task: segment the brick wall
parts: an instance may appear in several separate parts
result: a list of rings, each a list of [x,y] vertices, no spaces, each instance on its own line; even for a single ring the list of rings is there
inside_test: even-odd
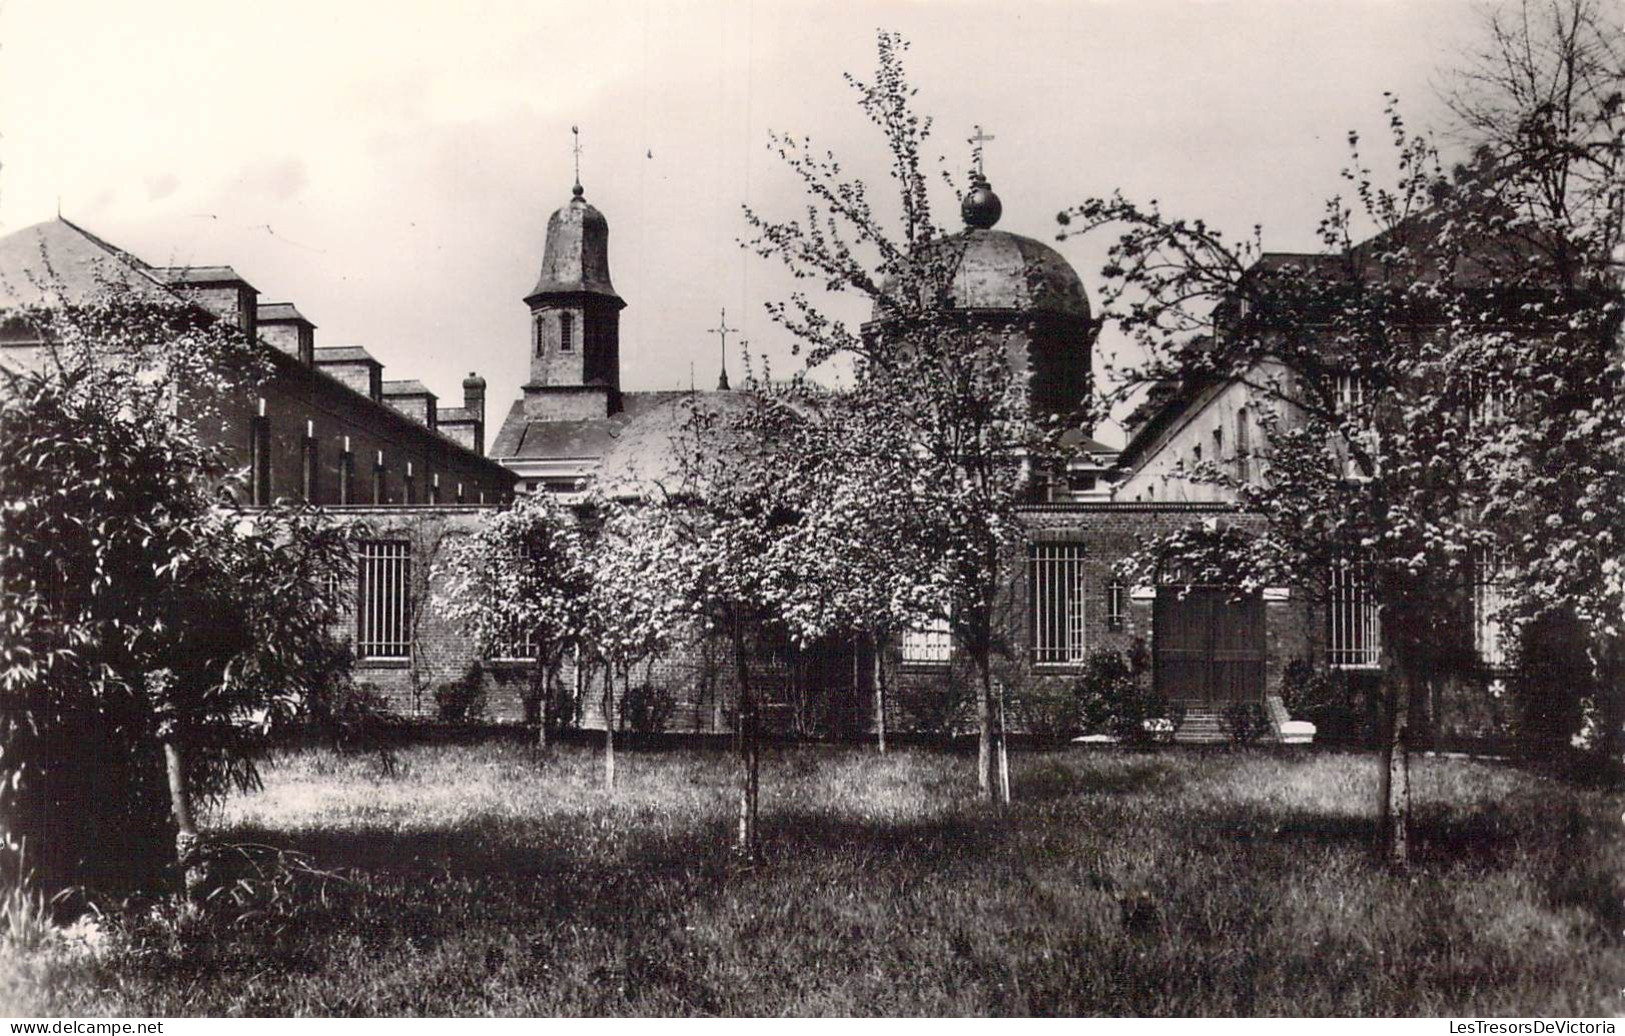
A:
[[[482,659],[473,640],[442,615],[449,541],[472,531],[488,507],[344,508],[340,519],[365,525],[369,535],[412,543],[415,645],[410,662],[358,662],[356,681],[382,695],[401,716],[436,717],[435,690],[479,669],[487,720],[506,723],[534,721],[530,662]],[[1088,650],[1127,651],[1136,638],[1155,648],[1151,598],[1143,593],[1129,597],[1120,628],[1108,623],[1106,591],[1115,561],[1155,538],[1192,523],[1219,521],[1245,526],[1254,520],[1220,504],[1153,505],[1104,503],[1035,506],[1023,515],[1033,536],[1064,537],[1084,548],[1085,634]],[[763,644],[750,645],[750,678],[768,731],[837,737],[869,736],[873,730],[873,655],[866,645],[831,643],[798,655],[789,667],[784,652]],[[640,663],[628,674],[616,674],[618,725],[627,726],[627,682],[636,692],[647,685],[669,701],[665,731],[680,733],[719,733],[733,730],[737,687],[732,647],[725,639],[694,636],[669,654]],[[889,731],[966,731],[974,728],[974,694],[978,679],[961,650],[945,665],[905,665],[895,642],[885,652]],[[1278,694],[1288,661],[1324,658],[1324,616],[1307,596],[1290,587],[1271,595],[1265,606],[1267,691]],[[1025,549],[1016,557],[1001,615],[1006,649],[995,662],[995,676],[1015,693],[1025,687],[1069,692],[1081,666],[1032,666],[1028,649]],[[1505,719],[1478,682],[1442,685],[1428,712],[1443,732],[1459,736],[1480,736]],[[579,724],[588,729],[603,729],[603,670],[589,664],[582,678]],[[567,659],[555,678],[563,688],[576,688],[576,666]]]

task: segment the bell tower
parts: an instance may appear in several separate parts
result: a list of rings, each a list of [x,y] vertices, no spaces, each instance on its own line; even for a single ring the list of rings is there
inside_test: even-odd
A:
[[[620,408],[618,329],[619,312],[625,305],[611,283],[607,251],[608,229],[606,218],[585,200],[579,177],[579,141],[576,145],[577,175],[570,202],[553,213],[548,223],[542,268],[536,285],[524,300],[531,312],[529,339],[531,377],[524,387],[526,415],[539,420],[575,420],[606,417]]]

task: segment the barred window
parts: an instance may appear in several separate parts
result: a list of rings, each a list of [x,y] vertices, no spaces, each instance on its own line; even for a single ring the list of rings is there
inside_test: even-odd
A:
[[[570,313],[566,312],[560,314],[560,353],[567,353],[572,352],[574,347],[573,338],[573,321]]]
[[[357,654],[362,659],[404,659],[410,657],[411,640],[410,545],[407,541],[372,540],[362,542],[359,549],[357,600]]]
[[[1366,669],[1377,668],[1380,664],[1380,631],[1377,606],[1370,596],[1366,578],[1359,565],[1349,562],[1337,562],[1330,573],[1327,607],[1327,644],[1328,662],[1332,667]]]
[[[1083,570],[1084,548],[1075,544],[1035,544],[1030,547],[1028,568],[1030,645],[1034,663],[1040,665],[1064,665],[1082,663],[1085,651],[1085,582]]]
[[[932,619],[917,627],[904,631],[901,643],[901,659],[906,664],[946,664],[951,660],[952,646],[951,627],[946,617]]]
[[[1501,613],[1512,602],[1507,589],[1504,566],[1498,552],[1485,550],[1475,563],[1473,625],[1475,650],[1481,663],[1489,668],[1501,668],[1507,666],[1508,656],[1507,636]]]

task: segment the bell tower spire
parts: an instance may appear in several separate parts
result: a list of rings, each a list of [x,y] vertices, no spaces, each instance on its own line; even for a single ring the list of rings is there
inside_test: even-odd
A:
[[[526,411],[532,418],[562,420],[604,417],[620,408],[618,316],[625,304],[611,283],[608,255],[608,224],[601,212],[586,202],[579,176],[581,149],[579,127],[571,126],[575,177],[570,201],[553,213],[548,222],[541,270],[534,289],[523,299],[530,310],[530,381],[524,386]]]

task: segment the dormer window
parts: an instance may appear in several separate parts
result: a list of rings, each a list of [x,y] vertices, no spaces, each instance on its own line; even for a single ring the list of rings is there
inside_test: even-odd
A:
[[[572,315],[566,312],[560,315],[560,353],[569,353],[574,351]]]

